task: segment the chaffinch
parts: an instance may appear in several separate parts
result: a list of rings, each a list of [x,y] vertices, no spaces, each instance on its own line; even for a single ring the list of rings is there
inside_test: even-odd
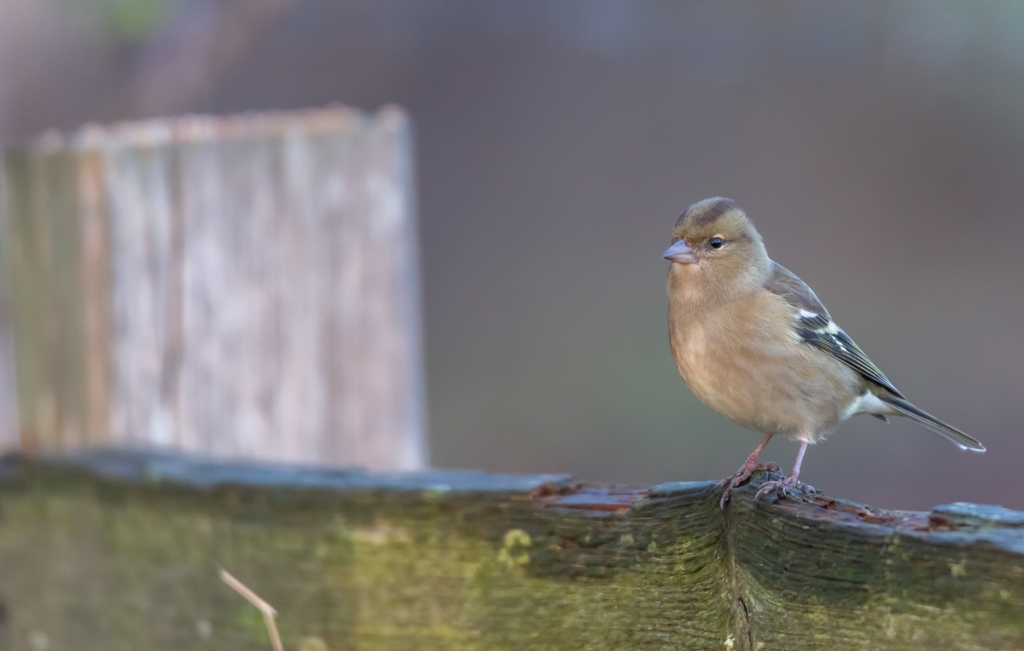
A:
[[[811,289],[795,275],[769,258],[761,238],[748,216],[729,198],[711,198],[690,206],[676,222],[672,234],[672,245],[663,256],[671,262],[668,279],[670,345],[673,357],[682,378],[700,400],[740,425],[767,434],[737,472],[723,481],[723,507],[732,492],[758,468],[758,456],[773,436],[779,434],[801,441],[792,473],[781,481],[765,482],[757,494],[804,487],[797,479],[808,443],[818,443],[854,414],[869,414],[886,421],[889,415],[908,417],[966,450],[986,451],[981,442],[912,405],[832,318]]]

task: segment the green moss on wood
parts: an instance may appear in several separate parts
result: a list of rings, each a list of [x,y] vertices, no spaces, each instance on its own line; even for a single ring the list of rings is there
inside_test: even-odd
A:
[[[51,649],[192,649],[225,651],[268,647],[260,613],[217,579],[217,567],[224,567],[273,605],[288,649],[847,649],[1007,649],[1024,647],[1024,530],[996,522],[953,523],[919,514],[860,513],[861,507],[826,500],[755,505],[746,489],[723,514],[712,484],[687,484],[633,492],[574,485],[556,478],[448,477],[453,490],[427,488],[438,476],[373,477],[354,473],[298,474],[286,480],[274,469],[232,470],[180,461],[152,463],[129,455],[117,463],[8,460],[0,471],[0,597],[8,612],[0,636],[13,650],[30,649],[33,636],[45,635]]]

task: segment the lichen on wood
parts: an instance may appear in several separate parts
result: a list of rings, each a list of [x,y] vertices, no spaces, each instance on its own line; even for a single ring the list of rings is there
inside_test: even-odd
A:
[[[261,614],[218,581],[217,568],[224,567],[276,608],[286,649],[308,644],[333,649],[1015,649],[1024,648],[1024,514],[974,505],[947,505],[926,513],[882,511],[818,495],[769,503],[752,501],[759,476],[722,511],[713,482],[666,484],[652,488],[592,486],[557,476],[509,476],[437,471],[377,475],[354,471],[222,464],[174,456],[121,452],[92,452],[52,459],[7,458],[0,468],[0,643],[19,651],[44,638],[52,649],[269,649]]]

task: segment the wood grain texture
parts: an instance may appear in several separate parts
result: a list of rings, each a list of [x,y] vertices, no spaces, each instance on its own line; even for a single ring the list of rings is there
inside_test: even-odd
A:
[[[409,123],[400,109],[389,107],[371,117],[346,108],[223,118],[191,117],[83,129],[67,138],[53,133],[6,157],[11,236],[5,249],[11,270],[22,436],[28,447],[52,450],[95,444],[163,446],[220,456],[359,465],[378,470],[417,469],[426,463],[417,245]]]
[[[677,483],[652,488],[591,486],[556,476],[498,476],[472,472],[370,473],[277,466],[247,466],[123,452],[92,452],[71,458],[30,461],[11,457],[0,465],[0,605],[7,618],[0,622],[0,646],[20,651],[44,637],[52,649],[268,649],[261,614],[218,580],[217,569],[226,568],[275,608],[286,649],[312,649],[781,649],[1024,649],[1024,513],[966,504],[947,505],[926,513],[877,510],[824,496],[755,504],[752,497],[763,476],[741,489],[725,512],[718,507],[718,490],[710,483]]]

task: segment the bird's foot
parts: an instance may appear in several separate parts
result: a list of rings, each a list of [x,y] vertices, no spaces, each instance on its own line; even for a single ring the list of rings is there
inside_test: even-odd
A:
[[[796,477],[792,475],[780,480],[771,480],[763,483],[760,487],[755,496],[756,501],[764,495],[777,494],[779,499],[789,496],[791,492],[797,491],[806,495],[817,492],[814,487],[799,481]]]
[[[720,507],[724,509],[725,505],[731,499],[732,491],[748,481],[751,476],[755,471],[764,470],[771,472],[779,472],[779,466],[773,462],[770,462],[762,464],[755,461],[748,460],[732,475],[721,480],[716,486],[720,488],[724,488],[720,501]]]

